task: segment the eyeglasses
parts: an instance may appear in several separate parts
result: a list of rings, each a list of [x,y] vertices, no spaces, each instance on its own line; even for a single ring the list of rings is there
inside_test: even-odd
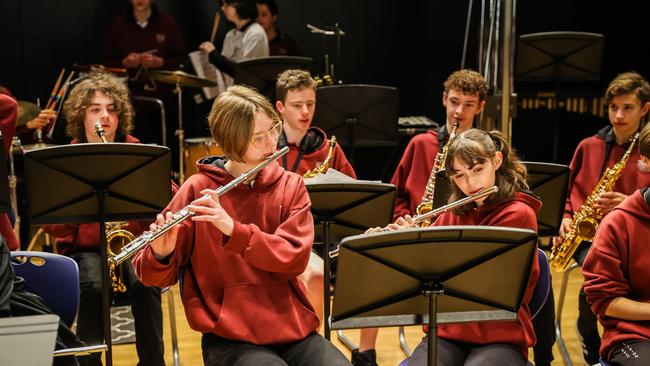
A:
[[[263,131],[253,134],[250,141],[252,145],[253,145],[257,148],[263,148],[267,137],[276,142],[282,130],[282,121],[277,121],[268,131]]]

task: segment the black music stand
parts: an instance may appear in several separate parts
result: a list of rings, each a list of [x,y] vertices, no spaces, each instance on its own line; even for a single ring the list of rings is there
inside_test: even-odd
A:
[[[476,321],[515,320],[526,290],[536,248],[537,236],[532,230],[478,226],[443,226],[439,227],[419,228],[355,236],[346,238],[341,243],[332,318],[332,329],[338,329],[429,324],[428,353],[428,365],[436,365],[437,324]]]
[[[322,242],[324,266],[324,317],[325,321],[324,332],[326,338],[330,340],[330,326],[327,320],[330,313],[330,259],[329,254],[331,244],[338,242],[344,237],[361,233],[371,227],[384,226],[391,222],[392,218],[396,188],[390,184],[352,180],[344,183],[326,182],[327,175],[322,175],[314,179],[306,179],[305,183],[311,200],[311,211],[314,217],[316,235],[315,242]]]
[[[355,148],[361,146],[385,146],[392,147],[394,152],[398,138],[399,93],[397,89],[393,87],[375,85],[352,84],[348,85],[336,85],[317,88],[317,106],[314,117],[314,125],[324,129],[328,135],[336,135],[338,141],[346,150],[346,154],[350,162],[354,165]]]
[[[529,187],[541,200],[543,204],[541,210],[537,213],[538,234],[540,237],[545,236],[558,236],[559,230],[564,212],[565,202],[567,194],[570,170],[568,166],[558,164],[535,162],[524,162],[528,170],[529,182]]]
[[[556,31],[520,35],[517,47],[517,65],[515,77],[517,81],[548,82],[555,82],[555,112],[553,150],[553,161],[557,162],[558,157],[559,131],[559,108],[558,104],[561,82],[574,81],[600,81],[601,66],[604,38],[602,34],[593,33]]]
[[[308,57],[288,56],[272,56],[268,57],[256,58],[238,62],[236,66],[233,79],[235,84],[246,85],[254,87],[263,95],[267,97],[271,102],[275,102],[276,98],[275,93],[275,87],[278,75],[282,72],[289,69],[301,69],[309,71],[313,63],[313,59]]]
[[[106,362],[108,366],[112,365],[112,349],[109,306],[110,292],[108,277],[107,248],[105,233],[105,222],[112,220],[150,219],[165,208],[170,199],[171,156],[168,147],[121,143],[99,144],[88,143],[60,146],[27,152],[24,157],[26,192],[28,199],[28,214],[33,225],[100,222],[100,255],[102,259],[102,302],[104,337],[107,345]]]

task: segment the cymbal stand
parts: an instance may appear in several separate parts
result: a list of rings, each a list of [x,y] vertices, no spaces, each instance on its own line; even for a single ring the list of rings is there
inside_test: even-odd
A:
[[[177,79],[175,85],[174,93],[178,94],[177,95],[178,111],[178,128],[175,132],[175,135],[178,136],[179,144],[179,181],[181,185],[185,180],[184,172],[184,163],[183,159],[184,155],[184,137],[183,120],[182,97],[182,88],[180,84],[180,79]]]
[[[15,220],[14,231],[18,242],[20,242],[20,217],[18,211],[17,186],[17,177],[15,173],[14,156],[15,153],[23,153],[22,145],[18,137],[14,135],[12,142],[10,146],[9,161],[9,171],[8,180],[10,192],[10,196],[11,204],[13,208],[15,216]]]

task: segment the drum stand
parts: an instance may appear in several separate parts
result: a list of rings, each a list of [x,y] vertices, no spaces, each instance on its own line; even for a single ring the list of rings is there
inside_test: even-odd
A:
[[[184,172],[184,163],[183,159],[184,155],[184,138],[183,119],[182,96],[182,88],[180,84],[180,80],[178,78],[173,92],[177,94],[178,110],[178,128],[175,132],[175,135],[178,136],[179,148],[179,183],[183,184],[185,179]]]

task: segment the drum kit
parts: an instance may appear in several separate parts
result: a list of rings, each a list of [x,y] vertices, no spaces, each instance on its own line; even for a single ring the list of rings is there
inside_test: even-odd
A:
[[[185,133],[183,127],[182,87],[208,87],[217,86],[216,82],[206,79],[181,71],[155,70],[149,70],[146,75],[152,80],[173,85],[175,86],[174,92],[177,94],[178,108],[178,128],[175,132],[179,142],[179,179],[182,185],[185,179],[186,173],[184,158],[185,156]]]

